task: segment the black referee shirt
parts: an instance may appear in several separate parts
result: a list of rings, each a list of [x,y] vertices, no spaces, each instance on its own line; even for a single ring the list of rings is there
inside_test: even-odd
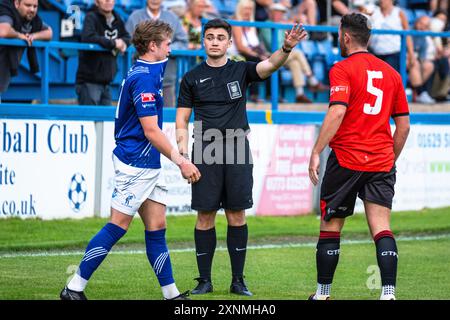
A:
[[[177,107],[181,107],[194,108],[194,120],[202,122],[202,132],[200,133],[197,122],[194,126],[194,134],[201,134],[207,130],[212,128],[217,129],[224,133],[226,129],[242,129],[246,132],[249,128],[246,111],[246,92],[248,87],[251,82],[262,81],[256,71],[256,62],[237,62],[229,60],[223,67],[210,67],[205,61],[184,75],[182,80],[179,93]]]

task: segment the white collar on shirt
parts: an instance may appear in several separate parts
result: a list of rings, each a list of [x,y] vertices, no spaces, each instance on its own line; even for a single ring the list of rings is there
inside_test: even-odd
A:
[[[151,11],[150,11],[148,7],[145,9],[147,10],[147,14],[149,15],[152,20],[157,20],[159,19],[161,14],[161,9],[156,16],[153,15]]]

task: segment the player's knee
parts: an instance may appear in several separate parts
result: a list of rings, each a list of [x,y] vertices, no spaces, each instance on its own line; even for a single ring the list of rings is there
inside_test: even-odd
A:
[[[129,226],[129,222],[128,221],[118,220],[112,220],[109,222],[117,226],[118,226],[123,229],[123,230],[128,231]]]
[[[245,212],[244,211],[240,211],[234,212],[226,211],[226,215],[227,219],[229,225],[234,226],[241,226],[245,224],[246,222],[245,216]]]
[[[199,212],[197,216],[197,219],[196,228],[202,230],[207,230],[213,228],[215,225],[215,213],[209,212]]]

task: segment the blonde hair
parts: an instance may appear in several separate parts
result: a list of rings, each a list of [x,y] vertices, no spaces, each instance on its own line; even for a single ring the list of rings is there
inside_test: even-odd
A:
[[[165,23],[160,20],[148,20],[142,22],[138,24],[134,32],[133,36],[132,41],[139,55],[144,55],[148,50],[148,46],[150,42],[154,41],[158,47],[165,39],[169,39],[173,36],[173,31],[169,24]]]
[[[243,20],[243,18],[241,14],[241,11],[243,7],[250,6],[252,7],[252,13],[250,19],[250,21],[254,21],[255,9],[255,1],[253,0],[239,0],[239,1],[236,7],[236,15],[235,13],[236,20],[241,21]]]

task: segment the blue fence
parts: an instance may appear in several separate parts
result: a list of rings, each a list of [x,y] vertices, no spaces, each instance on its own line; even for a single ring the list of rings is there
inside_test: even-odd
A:
[[[95,44],[49,41],[50,42],[36,41],[32,45],[38,49],[40,60],[40,84],[40,100],[43,105],[48,104],[50,96],[50,60],[52,49],[103,51],[106,50]],[[401,63],[400,72],[405,85],[407,80],[406,63],[406,40],[407,36],[422,36],[445,37],[450,37],[450,32],[437,33],[418,31],[407,31],[373,30],[373,34],[386,34],[399,35],[401,38]],[[252,26],[258,28],[270,28],[272,33],[272,51],[276,50],[278,41],[278,29],[290,29],[291,25],[268,22],[246,22],[229,20],[230,24],[234,26]],[[191,67],[192,57],[200,56],[204,56],[204,50],[173,50],[172,55],[176,57],[178,68],[178,79]],[[271,76],[272,92],[271,99],[272,111],[278,111],[279,83],[278,71]],[[120,61],[122,73],[123,77],[131,65],[134,48],[129,48]],[[323,32],[338,33],[338,27],[322,26],[304,26],[308,32]],[[16,39],[0,39],[0,45],[15,46],[26,46],[24,41]]]
[[[90,106],[68,105],[42,104],[26,104],[6,103],[0,105],[0,119],[34,119],[98,121],[114,121],[115,113],[116,108],[112,106]],[[258,110],[248,110],[247,113],[249,122],[263,124],[313,124],[320,125],[324,118],[326,112],[308,112],[286,111]],[[450,125],[450,113],[412,113],[410,119],[412,124]],[[165,122],[175,122],[176,108],[164,108],[164,112],[163,117]]]

